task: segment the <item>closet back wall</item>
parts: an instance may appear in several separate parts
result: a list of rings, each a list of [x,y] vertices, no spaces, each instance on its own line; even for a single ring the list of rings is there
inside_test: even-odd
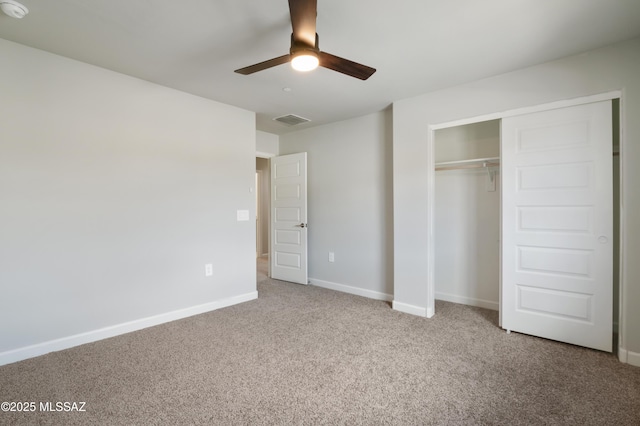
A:
[[[498,310],[499,294],[499,279],[500,191],[497,174],[495,191],[490,190],[487,168],[436,171],[435,177],[435,221],[434,225],[435,245],[435,295],[437,299]],[[499,157],[499,120],[442,129],[435,132],[435,163],[482,158]]]

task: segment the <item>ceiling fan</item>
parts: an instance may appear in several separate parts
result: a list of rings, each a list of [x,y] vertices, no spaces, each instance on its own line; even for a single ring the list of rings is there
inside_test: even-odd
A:
[[[363,80],[367,79],[377,70],[372,68],[319,50],[319,40],[316,30],[317,0],[289,0],[289,6],[292,28],[290,53],[285,55],[236,70],[236,73],[247,75],[289,62],[291,62],[293,68],[299,71],[310,71],[319,66],[326,68]]]

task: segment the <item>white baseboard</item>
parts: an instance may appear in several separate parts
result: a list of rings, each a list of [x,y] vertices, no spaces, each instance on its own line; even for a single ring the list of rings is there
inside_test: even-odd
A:
[[[403,303],[393,300],[393,295],[341,284],[310,278],[309,281],[312,285],[338,291],[383,301],[392,302],[392,307],[393,309],[401,312],[428,318],[432,317],[434,313],[432,310],[426,308]]]
[[[124,323],[53,340],[0,353],[0,365],[3,365],[46,354],[51,352],[58,351],[135,331],[161,324],[196,315],[253,300],[258,298],[258,292],[254,291],[246,294],[173,311]]]
[[[370,298],[376,300],[389,301],[389,302],[393,300],[393,296],[385,293],[375,291],[352,286],[345,285],[317,279],[313,278],[309,278],[309,283],[312,285],[333,290],[365,297]]]
[[[487,300],[472,298],[465,297],[446,293],[436,292],[435,295],[435,299],[455,303],[462,304],[484,308],[499,311],[499,303]]]
[[[638,367],[640,367],[640,353],[632,352],[622,348],[618,348],[618,358],[620,362],[625,363]]]
[[[417,306],[404,303],[393,300],[392,305],[393,309],[401,312],[423,317],[430,318],[434,315],[433,310],[425,307]]]

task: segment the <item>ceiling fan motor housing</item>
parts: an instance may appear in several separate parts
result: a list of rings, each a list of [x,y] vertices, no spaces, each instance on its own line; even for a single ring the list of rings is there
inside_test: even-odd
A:
[[[301,52],[311,52],[317,56],[319,52],[319,37],[316,32],[315,41],[315,47],[301,41],[296,41],[294,38],[294,34],[291,35],[291,42],[290,53],[293,57],[301,54]]]

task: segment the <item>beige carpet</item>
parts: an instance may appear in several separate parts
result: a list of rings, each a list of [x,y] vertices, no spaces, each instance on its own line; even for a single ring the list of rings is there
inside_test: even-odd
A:
[[[249,425],[270,424],[357,424],[376,425],[380,424],[629,425],[640,425],[640,369],[619,363],[613,355],[513,333],[509,336],[497,327],[497,312],[438,301],[436,316],[430,320],[393,311],[387,303],[318,288],[272,281],[261,274],[258,300],[29,360],[0,367],[0,401],[29,402],[86,402],[85,412],[56,412],[0,413],[0,424],[112,425],[183,424]]]

